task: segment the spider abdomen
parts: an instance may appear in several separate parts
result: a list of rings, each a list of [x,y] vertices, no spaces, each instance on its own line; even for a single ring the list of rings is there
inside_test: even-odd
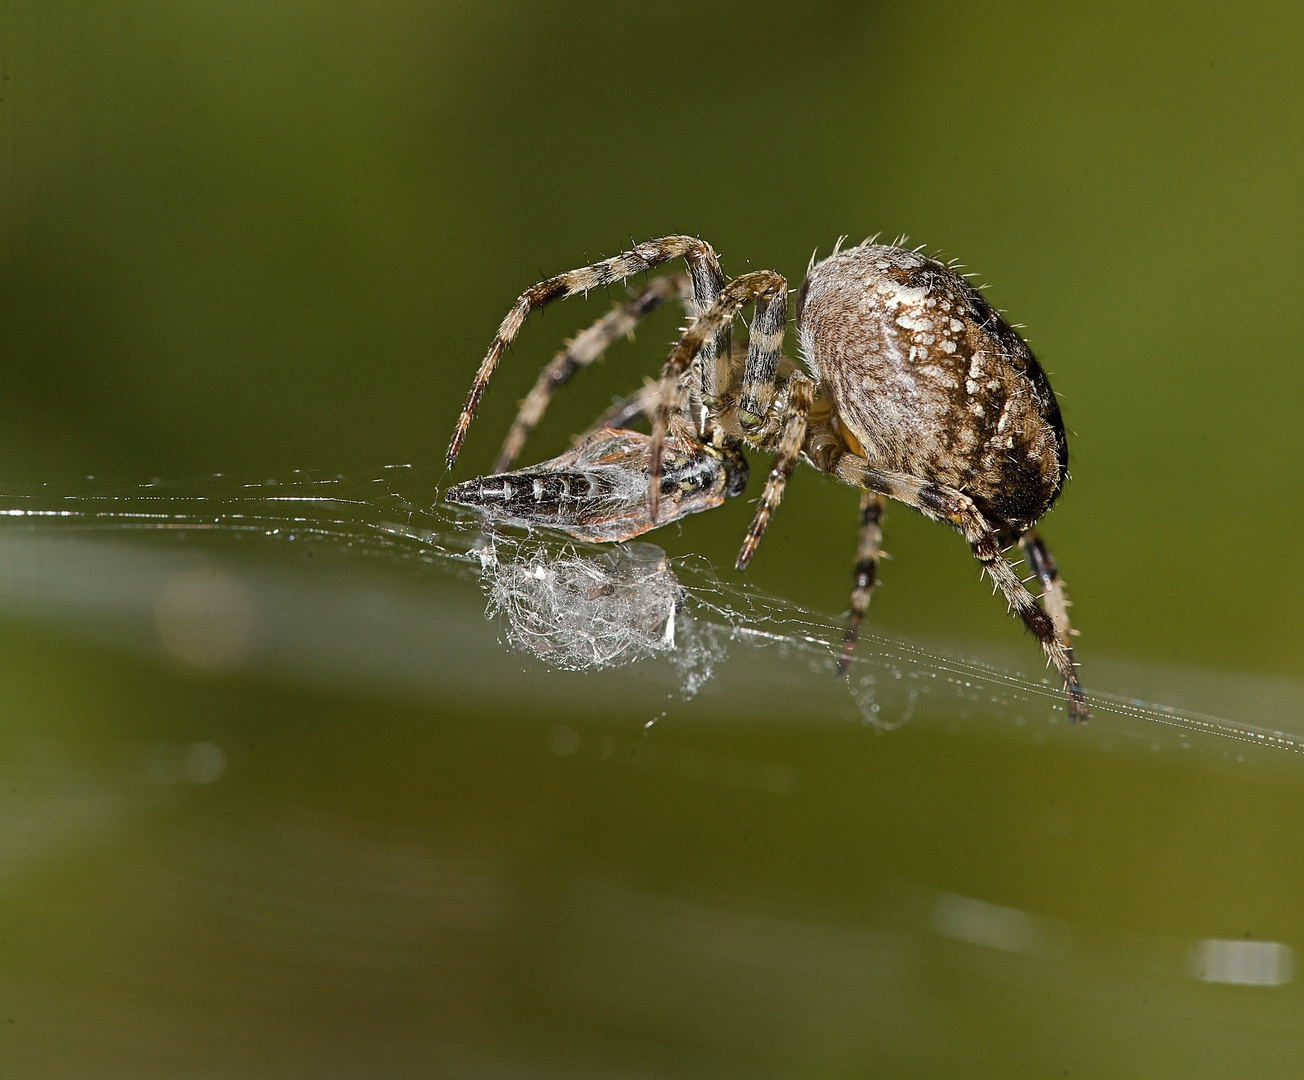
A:
[[[989,517],[1020,532],[1048,510],[1064,483],[1067,447],[1058,406],[1040,365],[1014,329],[954,270],[917,252],[889,246],[865,245],[837,253],[814,267],[802,287],[796,318],[803,355],[846,431],[860,444],[871,464],[962,491]]]

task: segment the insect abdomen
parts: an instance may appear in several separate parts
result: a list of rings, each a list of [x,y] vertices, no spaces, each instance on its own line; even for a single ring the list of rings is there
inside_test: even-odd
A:
[[[478,478],[455,486],[447,490],[446,499],[464,505],[492,508],[509,515],[516,513],[534,515],[598,495],[598,483],[594,477],[581,473],[556,473],[527,471]]]

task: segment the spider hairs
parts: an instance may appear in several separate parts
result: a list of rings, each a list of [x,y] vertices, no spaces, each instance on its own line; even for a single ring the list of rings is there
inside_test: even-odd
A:
[[[744,446],[775,455],[736,566],[749,563],[799,459],[861,491],[860,529],[851,606],[839,670],[845,671],[876,580],[884,496],[955,528],[1065,681],[1070,717],[1083,720],[1089,713],[1077,673],[1063,582],[1035,526],[1057,498],[1067,477],[1067,442],[1059,408],[1044,372],[1023,339],[956,269],[913,250],[868,241],[811,264],[798,295],[795,327],[805,369],[781,354],[787,318],[787,281],[774,271],[756,271],[728,281],[710,244],[694,237],[672,236],[637,245],[627,253],[544,280],[523,292],[501,324],[475,377],[450,443],[446,461],[451,470],[493,370],[533,309],[684,258],[688,273],[662,276],[572,340],[543,370],[509,430],[493,475],[451,487],[445,498],[523,524],[554,528],[588,540],[623,540],[741,493],[747,476]],[[660,379],[603,414],[575,449],[532,470],[508,471],[556,389],[663,302],[678,297],[692,320],[664,362]],[[1038,604],[1005,555],[1016,544],[1043,591]],[[754,307],[745,349],[731,342],[733,318],[746,304]],[[642,413],[652,422],[649,436],[624,428]]]

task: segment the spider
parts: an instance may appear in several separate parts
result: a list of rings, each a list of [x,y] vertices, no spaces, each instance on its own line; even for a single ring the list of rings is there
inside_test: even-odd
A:
[[[584,539],[621,540],[740,494],[748,476],[743,446],[776,455],[737,560],[739,571],[749,563],[798,459],[861,491],[860,532],[850,612],[838,671],[845,674],[876,578],[885,495],[955,528],[1062,676],[1072,719],[1089,715],[1076,670],[1065,591],[1054,562],[1034,527],[1056,500],[1067,477],[1067,444],[1061,414],[1048,380],[1024,340],[957,270],[914,250],[867,241],[811,263],[797,297],[795,327],[805,371],[782,353],[788,296],[785,277],[765,269],[726,280],[712,246],[697,237],[670,236],[637,245],[620,255],[547,279],[524,291],[503,321],[475,377],[448,449],[447,465],[453,467],[487,382],[532,309],[684,259],[689,273],[661,276],[568,344],[542,372],[508,433],[494,475],[451,487],[446,498],[516,520],[557,528]],[[692,319],[664,362],[661,378],[605,414],[573,451],[532,470],[507,472],[557,388],[659,305],[678,296]],[[1043,592],[1040,606],[1004,555],[1016,543]],[[754,309],[745,349],[731,338],[734,317],[749,303]],[[622,427],[643,412],[652,420],[650,436]]]

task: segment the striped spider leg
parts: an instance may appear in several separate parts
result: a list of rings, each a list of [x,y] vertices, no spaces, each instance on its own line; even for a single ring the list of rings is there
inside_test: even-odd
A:
[[[540,421],[556,389],[570,380],[577,370],[599,359],[611,344],[621,337],[631,334],[638,322],[668,300],[678,297],[692,309],[691,281],[687,273],[658,276],[627,302],[614,308],[573,339],[543,368],[534,385],[523,401],[503,444],[493,470],[496,474],[509,470],[521,451],[527,438]],[[592,430],[623,425],[619,422],[598,422]]]
[[[842,652],[838,662],[838,674],[845,674],[854,651],[860,627],[868,608],[877,575],[877,567],[881,558],[883,499],[879,493],[865,490],[861,495],[859,543],[853,577],[854,583],[849,616],[844,636]]]
[[[689,236],[670,236],[637,245],[629,252],[539,282],[523,292],[502,322],[476,374],[451,438],[446,457],[447,467],[451,469],[457,458],[482,395],[504,352],[516,337],[530,312],[549,303],[605,286],[647,271],[679,257],[685,258],[692,283],[692,301],[695,313],[703,311],[715,301],[725,280],[717,256],[708,243]],[[729,351],[727,338],[729,327],[726,323],[721,332],[702,344],[700,366],[711,367],[722,352],[727,359]]]
[[[824,464],[835,477],[870,492],[879,492],[915,508],[928,517],[950,524],[967,540],[973,554],[1005,597],[1012,612],[1018,615],[1039,642],[1048,659],[1064,680],[1069,700],[1069,715],[1074,719],[1085,719],[1088,714],[1085,696],[1078,679],[1065,607],[1061,604],[1055,617],[1039,606],[1004,555],[1003,531],[991,525],[968,495],[947,486],[894,471],[874,467],[866,459],[848,451],[825,451]],[[1056,582],[1056,597],[1064,598],[1048,553],[1035,535],[1024,547],[1025,554],[1032,548],[1044,555],[1047,578]],[[1034,556],[1029,556],[1035,572],[1042,576]]]
[[[774,426],[771,405],[775,395],[774,381],[781,349],[786,312],[786,279],[772,271],[758,271],[741,276],[725,285],[714,302],[695,319],[671,351],[664,364],[660,384],[660,396],[653,419],[650,470],[654,482],[659,473],[660,447],[672,412],[684,410],[684,376],[694,364],[700,364],[704,440],[722,445],[743,440],[765,450],[767,425]],[[702,360],[708,344],[716,341],[731,327],[734,316],[748,303],[754,303],[755,310],[740,387],[734,387],[735,360],[728,352]],[[650,516],[655,523],[658,516],[658,484],[649,484]],[[761,407],[763,416],[749,411]]]
[[[1052,621],[1056,636],[1067,655],[1070,664],[1076,669],[1072,638],[1076,632],[1071,627],[1067,608],[1071,606],[1056,564],[1035,528],[1023,533],[1018,542],[1027,564],[1042,587],[1041,604]]]

